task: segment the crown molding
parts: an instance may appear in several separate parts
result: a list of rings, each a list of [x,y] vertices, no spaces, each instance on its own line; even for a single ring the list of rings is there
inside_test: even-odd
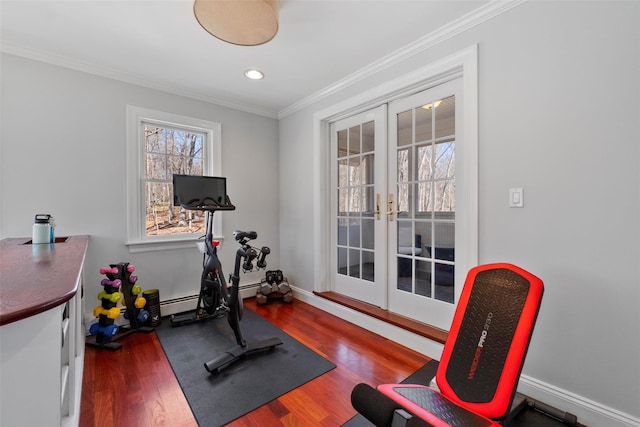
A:
[[[324,98],[344,89],[424,51],[497,16],[527,1],[528,0],[492,0],[492,1],[476,9],[424,36],[396,51],[376,61],[315,93],[289,106],[278,112],[278,118],[281,119],[302,109]]]
[[[65,56],[25,47],[17,44],[5,41],[0,41],[0,52],[9,54],[74,70],[148,88],[209,103],[266,117],[277,119],[277,115],[274,111],[270,111],[232,102],[218,98],[206,96],[177,88],[173,86],[151,81],[136,75],[120,72],[93,64],[88,62],[70,58]]]
[[[237,103],[184,90],[163,83],[150,81],[139,76],[109,69],[94,64],[47,52],[29,48],[5,41],[0,41],[0,52],[14,55],[95,75],[177,95],[269,118],[281,119],[382,71],[478,25],[520,5],[528,0],[493,0],[488,3],[445,25],[421,38],[392,53],[345,77],[317,92],[277,112]]]

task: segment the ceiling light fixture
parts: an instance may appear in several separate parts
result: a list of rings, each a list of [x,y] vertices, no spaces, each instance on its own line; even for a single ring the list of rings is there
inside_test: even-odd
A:
[[[201,26],[213,36],[228,43],[245,46],[254,46],[263,44],[271,40],[276,34],[278,30],[278,0],[194,0],[194,15]]]
[[[259,70],[255,69],[250,69],[245,71],[245,76],[250,79],[255,80],[259,80],[263,78],[264,78],[264,74]]]

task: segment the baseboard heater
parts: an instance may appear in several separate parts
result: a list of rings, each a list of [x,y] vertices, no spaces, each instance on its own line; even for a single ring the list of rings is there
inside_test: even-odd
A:
[[[195,309],[197,305],[198,295],[191,295],[187,296],[165,300],[160,302],[161,316],[166,316],[186,312]],[[240,285],[240,290],[242,298],[246,298],[255,296],[259,283],[253,283],[249,284]]]

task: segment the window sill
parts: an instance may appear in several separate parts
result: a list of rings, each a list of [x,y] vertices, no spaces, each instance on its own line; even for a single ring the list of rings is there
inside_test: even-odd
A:
[[[137,253],[161,251],[181,249],[197,249],[196,243],[205,240],[198,238],[188,238],[190,239],[170,240],[144,241],[132,242],[127,242],[126,245],[129,249],[129,253]],[[214,236],[212,240],[219,240],[222,244],[225,238],[222,236]]]

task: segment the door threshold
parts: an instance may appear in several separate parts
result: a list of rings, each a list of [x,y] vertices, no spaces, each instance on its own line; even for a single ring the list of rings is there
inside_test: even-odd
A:
[[[326,299],[359,312],[426,338],[439,343],[444,344],[447,338],[448,331],[443,330],[388,311],[352,298],[333,292],[314,292],[315,295]]]

